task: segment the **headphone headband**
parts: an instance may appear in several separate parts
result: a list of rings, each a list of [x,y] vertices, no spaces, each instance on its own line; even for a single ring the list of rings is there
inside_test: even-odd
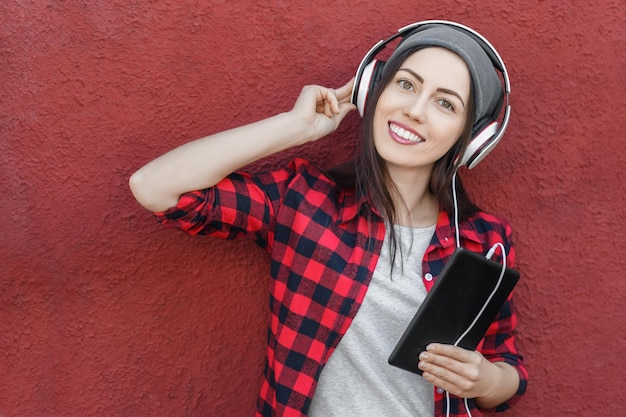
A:
[[[380,76],[385,62],[376,60],[376,56],[392,42],[399,38],[405,39],[415,33],[433,26],[442,25],[459,31],[470,37],[479,45],[489,58],[495,70],[501,74],[502,78],[504,102],[504,113],[499,127],[497,120],[501,112],[502,105],[484,122],[476,120],[477,125],[473,126],[479,131],[473,132],[472,138],[463,156],[459,156],[458,165],[467,165],[470,169],[475,166],[493,149],[503,136],[508,125],[511,111],[510,104],[510,82],[505,64],[497,51],[486,38],[474,30],[459,23],[442,20],[427,20],[414,23],[403,27],[390,37],[385,40],[380,40],[370,49],[361,62],[357,70],[351,97],[351,102],[356,105],[361,115],[363,115],[368,96],[370,95]]]

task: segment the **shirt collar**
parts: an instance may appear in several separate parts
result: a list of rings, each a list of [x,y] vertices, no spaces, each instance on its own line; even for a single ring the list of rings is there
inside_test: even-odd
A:
[[[377,209],[373,205],[371,198],[363,193],[352,191],[341,190],[339,193],[338,200],[340,208],[338,215],[337,223],[342,224],[347,223],[353,220],[358,216],[363,214],[367,211],[371,211],[377,217],[382,221],[382,217]]]
[[[379,220],[383,220],[379,211],[373,206],[371,198],[363,193],[359,193],[352,191],[347,191],[343,190],[338,197],[340,205],[337,223],[342,224],[347,223],[353,220],[359,215],[363,214],[367,210],[371,211]],[[435,236],[442,247],[448,247],[456,244],[456,232],[452,216],[446,210],[441,210],[438,215],[435,232]],[[459,225],[459,231],[460,239],[479,243],[483,243],[481,238],[472,221],[461,221]]]

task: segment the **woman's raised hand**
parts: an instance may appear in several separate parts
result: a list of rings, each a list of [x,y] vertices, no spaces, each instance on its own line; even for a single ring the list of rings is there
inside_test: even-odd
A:
[[[342,120],[348,113],[357,107],[350,102],[351,93],[353,84],[353,79],[338,89],[333,89],[321,86],[311,85],[303,87],[302,91],[290,113],[295,118],[297,122],[303,123],[308,141],[313,141],[325,136],[337,129]]]
[[[292,110],[260,121],[211,135],[182,145],[151,161],[135,173],[130,180],[130,187],[140,204],[152,211],[162,211],[176,204],[181,194],[189,191],[211,187],[229,174],[257,160],[295,146],[318,139],[334,131],[347,113],[356,107],[350,103],[352,80],[336,90],[319,86],[310,86],[304,87]]]

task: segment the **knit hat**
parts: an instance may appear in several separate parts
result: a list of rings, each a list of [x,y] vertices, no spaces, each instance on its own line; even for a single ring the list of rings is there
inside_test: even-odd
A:
[[[499,108],[503,98],[503,86],[491,60],[485,51],[476,40],[462,31],[446,25],[432,24],[421,29],[405,38],[396,48],[387,62],[392,61],[396,56],[409,49],[431,46],[443,47],[459,55],[465,62],[469,70],[473,86],[474,104],[474,128],[484,117],[498,116],[493,113]]]

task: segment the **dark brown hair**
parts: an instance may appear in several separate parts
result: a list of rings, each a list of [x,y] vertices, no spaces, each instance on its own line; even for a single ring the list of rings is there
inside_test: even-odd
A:
[[[380,79],[369,97],[364,111],[362,125],[361,140],[357,155],[353,162],[335,168],[328,173],[338,182],[339,186],[355,189],[358,194],[368,196],[372,204],[381,214],[386,222],[391,225],[396,223],[398,210],[394,202],[394,196],[399,196],[397,188],[390,178],[387,166],[376,150],[373,138],[373,122],[376,105],[384,88],[389,84],[400,67],[407,57],[421,48],[416,48],[405,51],[386,64]],[[470,98],[466,110],[467,118],[464,129],[455,145],[443,156],[435,162],[430,179],[429,190],[435,197],[440,207],[451,215],[454,213],[454,202],[452,188],[452,182],[457,166],[457,159],[465,150],[470,141],[473,123],[474,105],[474,97],[470,82]],[[481,209],[470,200],[457,174],[456,181],[457,205],[458,209],[459,221],[462,221]],[[395,256],[397,239],[394,233],[390,233],[390,240],[392,260]]]
[[[391,180],[385,163],[376,150],[373,138],[373,122],[376,105],[384,88],[388,85],[406,58],[421,48],[417,48],[405,51],[392,61],[386,63],[381,78],[377,83],[368,99],[364,112],[362,124],[361,140],[357,155],[353,162],[337,167],[330,171],[331,176],[338,181],[340,186],[355,188],[358,193],[369,196],[373,204],[381,213],[388,222],[392,223],[396,220],[397,210],[393,202],[393,197],[397,190]],[[459,139],[451,149],[435,163],[431,175],[429,190],[436,198],[441,208],[451,214],[454,210],[454,203],[452,191],[452,179],[457,168],[456,164],[458,155],[462,155],[470,141],[473,123],[474,105],[473,91],[470,83],[470,98],[466,109],[467,119]],[[458,174],[456,187],[459,215],[459,220],[464,220],[480,209],[471,201],[464,188]]]

